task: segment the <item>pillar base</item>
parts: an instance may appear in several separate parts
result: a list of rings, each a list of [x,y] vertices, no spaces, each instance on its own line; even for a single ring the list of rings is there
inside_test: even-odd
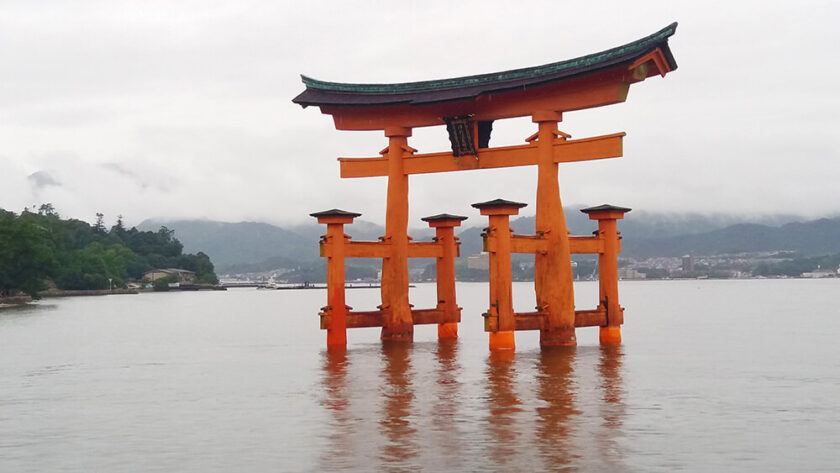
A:
[[[600,327],[599,338],[600,344],[604,346],[615,346],[620,345],[622,340],[621,333],[621,326],[607,326],[605,327]]]
[[[381,333],[380,339],[383,341],[408,342],[413,342],[413,326],[409,329],[396,329],[383,327]]]
[[[489,361],[492,363],[498,363],[503,362],[506,364],[515,360],[516,353],[515,350],[491,350],[489,354]]]
[[[577,344],[574,326],[569,328],[566,328],[554,330],[541,330],[540,335],[540,345],[545,347],[552,346],[576,346]]]
[[[489,332],[489,350],[511,350],[515,349],[515,331],[498,331],[496,332]]]
[[[326,352],[328,362],[330,366],[338,365],[346,361],[347,348],[346,344],[342,345],[337,344],[335,345],[327,345]]]
[[[438,339],[450,339],[458,337],[458,323],[445,323],[443,324],[438,324]]]

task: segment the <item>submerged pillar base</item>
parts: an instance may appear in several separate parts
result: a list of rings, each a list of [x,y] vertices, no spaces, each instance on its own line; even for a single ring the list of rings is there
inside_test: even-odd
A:
[[[327,345],[326,351],[328,364],[331,372],[335,371],[334,367],[335,368],[346,361],[347,348],[346,344],[342,345]]]
[[[438,324],[438,339],[450,339],[458,337],[458,323],[444,323],[442,324]]]
[[[599,338],[600,344],[604,346],[615,346],[620,345],[622,340],[621,333],[621,326],[604,326],[600,327]]]
[[[380,339],[383,341],[408,342],[413,342],[413,325],[404,326],[402,324],[395,327],[383,327],[381,333]]]
[[[573,327],[565,328],[553,330],[541,330],[540,335],[540,345],[544,347],[553,346],[576,346],[577,344],[574,326]]]
[[[515,331],[498,331],[496,332],[489,332],[489,350],[511,350],[515,349]]]

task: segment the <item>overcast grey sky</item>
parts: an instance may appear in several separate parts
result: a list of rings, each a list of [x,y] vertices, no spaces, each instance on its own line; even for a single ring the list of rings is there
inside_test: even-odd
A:
[[[12,210],[51,201],[62,215],[92,221],[96,212],[104,212],[109,224],[121,213],[131,225],[147,218],[206,218],[229,221],[252,220],[280,223],[305,222],[310,212],[336,207],[363,213],[366,220],[384,221],[385,178],[341,180],[337,156],[375,156],[387,143],[381,132],[339,132],[317,108],[302,109],[290,102],[303,88],[298,74],[342,82],[400,82],[460,76],[542,64],[595,52],[638,39],[678,20],[679,27],[670,44],[680,68],[665,78],[653,77],[632,86],[626,104],[566,114],[560,128],[576,138],[627,131],[623,158],[561,165],[561,194],[565,204],[618,204],[641,210],[748,213],[799,213],[810,217],[840,214],[839,66],[836,48],[840,41],[840,1],[589,1],[581,2],[419,1],[415,2],[143,1],[7,1],[0,2],[0,207]],[[413,176],[410,180],[412,221],[441,211],[474,216],[470,203],[501,197],[533,204],[536,172],[533,168]],[[497,122],[491,145],[518,144],[535,130],[527,118]],[[416,130],[409,143],[423,153],[448,149],[443,127]]]

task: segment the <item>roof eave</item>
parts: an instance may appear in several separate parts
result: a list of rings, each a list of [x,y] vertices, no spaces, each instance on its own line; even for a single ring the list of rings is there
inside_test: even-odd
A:
[[[390,84],[360,84],[328,82],[301,75],[302,80],[307,88],[292,101],[302,106],[390,106],[404,104],[426,104],[471,99],[483,94],[496,93],[527,86],[531,87],[597,73],[623,63],[631,63],[659,49],[668,67],[656,67],[661,75],[676,69],[677,65],[668,45],[668,38],[675,33],[678,24],[674,23],[653,34],[619,47],[569,60],[532,67],[466,77],[418,82]]]

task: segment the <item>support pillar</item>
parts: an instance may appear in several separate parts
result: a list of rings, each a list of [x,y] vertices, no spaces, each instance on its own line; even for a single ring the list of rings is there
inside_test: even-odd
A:
[[[328,301],[322,316],[322,329],[327,329],[327,347],[346,347],[346,323],[347,309],[345,295],[345,241],[350,238],[345,234],[343,229],[345,224],[351,224],[355,218],[362,214],[333,209],[326,211],[309,214],[318,219],[318,223],[327,225],[327,232],[321,239],[321,256],[327,256],[327,297]]]
[[[443,214],[422,218],[422,220],[427,222],[431,228],[435,228],[436,233],[435,240],[442,248],[442,255],[436,259],[437,309],[445,314],[448,320],[460,320],[460,314],[461,308],[457,307],[455,283],[455,259],[458,255],[458,241],[454,234],[454,228],[460,225],[467,217]],[[456,339],[458,335],[458,322],[438,323],[438,339]]]
[[[603,242],[603,252],[599,254],[598,262],[599,280],[599,294],[600,304],[607,310],[607,324],[600,327],[599,339],[601,344],[609,346],[621,344],[621,326],[623,322],[623,310],[619,303],[618,290],[617,259],[619,251],[619,233],[617,229],[617,219],[622,219],[625,213],[632,209],[608,205],[599,206],[583,209],[582,212],[587,213],[590,219],[598,221],[598,236]]]
[[[390,242],[391,253],[383,259],[381,287],[382,303],[381,308],[384,314],[384,319],[381,334],[381,340],[400,341],[412,341],[414,328],[409,301],[408,245],[409,241],[407,232],[409,211],[408,194],[408,177],[404,169],[403,157],[408,148],[407,137],[411,135],[411,128],[387,127],[384,134],[389,138],[389,145],[385,154],[388,160],[388,175],[385,241]]]
[[[562,118],[561,113],[550,111],[533,113],[532,121],[538,124],[537,142],[538,152],[538,175],[535,225],[537,234],[548,240],[548,251],[535,254],[535,287],[538,310],[545,314],[545,324],[540,334],[540,346],[576,346],[575,315],[572,272],[568,232],[559,192],[558,165],[554,162],[553,145],[559,134],[557,124]]]
[[[486,249],[489,253],[489,267],[490,307],[485,315],[485,331],[489,331],[489,346],[490,350],[515,349],[515,323],[512,300],[511,237],[512,230],[509,223],[510,215],[517,215],[519,210],[527,204],[497,199],[492,201],[474,204],[472,206],[479,209],[481,214],[489,217],[489,224],[486,235]]]

